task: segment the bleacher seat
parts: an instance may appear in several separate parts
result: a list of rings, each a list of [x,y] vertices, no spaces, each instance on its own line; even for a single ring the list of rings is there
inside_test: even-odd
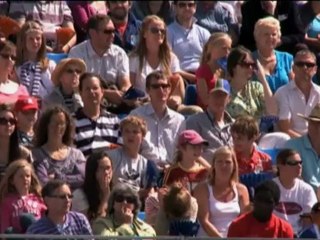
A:
[[[52,60],[57,64],[63,59],[67,58],[68,56],[68,54],[64,53],[47,53],[47,57],[51,60]]]
[[[138,213],[138,218],[144,221],[145,221],[145,212],[141,211]]]
[[[194,84],[188,84],[186,88],[185,95],[184,104],[187,105],[196,105],[197,101],[197,94],[196,85]]]

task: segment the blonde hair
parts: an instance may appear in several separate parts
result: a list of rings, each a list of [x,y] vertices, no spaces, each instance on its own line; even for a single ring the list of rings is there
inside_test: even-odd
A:
[[[41,34],[42,42],[39,50],[37,54],[37,61],[41,63],[40,64],[42,71],[44,71],[48,68],[49,62],[48,58],[46,56],[46,40],[40,23],[36,21],[27,21],[22,27],[17,37],[17,57],[16,66],[20,66],[21,65],[27,60],[26,57],[26,51],[27,53],[26,47],[26,43],[27,35],[29,32],[36,31],[41,32]]]
[[[161,22],[164,26],[166,29],[166,25],[165,23],[161,18],[156,15],[150,15],[145,17],[141,25],[141,28],[139,34],[139,41],[136,48],[131,55],[135,55],[138,56],[139,60],[139,70],[141,73],[144,61],[144,60],[147,54],[148,49],[147,51],[146,42],[144,36],[147,31],[148,31],[149,25],[153,22]],[[164,34],[164,40],[162,44],[160,45],[159,50],[159,54],[160,64],[162,64],[164,74],[168,76],[171,75],[170,65],[171,63],[171,55],[172,53],[168,43],[166,34]]]
[[[29,193],[33,193],[39,197],[41,197],[41,186],[39,181],[34,171],[33,167],[28,161],[24,159],[20,159],[20,160],[13,161],[8,167],[6,170],[5,174],[0,183],[0,203],[8,194],[9,193],[16,193],[16,191],[15,187],[12,183],[14,176],[18,171],[19,170],[26,167],[30,169],[31,171],[31,183],[29,191]]]
[[[232,183],[236,183],[239,181],[238,172],[238,165],[236,156],[234,151],[232,147],[227,146],[223,146],[219,148],[214,152],[212,160],[212,170],[211,174],[210,179],[211,184],[214,185],[215,183],[215,169],[214,165],[215,161],[218,157],[218,156],[225,155],[230,155],[233,163],[233,170],[230,179],[230,185],[234,184]]]
[[[213,33],[209,38],[205,45],[204,46],[201,59],[200,61],[200,65],[202,65],[206,63],[210,60],[211,56],[211,52],[212,48],[213,47],[217,46],[221,41],[221,40],[225,40],[228,39],[232,41],[231,37],[227,34],[222,32],[216,32],[218,33]]]
[[[121,121],[120,126],[120,131],[123,131],[124,127],[128,125],[133,125],[137,127],[141,130],[143,137],[146,135],[147,131],[147,126],[146,122],[143,118],[136,116],[129,116],[127,117]]]
[[[279,40],[281,36],[281,29],[279,20],[271,16],[263,18],[262,18],[257,21],[254,27],[254,37],[257,42],[257,39],[261,33],[263,29],[267,28],[271,28],[276,30],[278,35]]]

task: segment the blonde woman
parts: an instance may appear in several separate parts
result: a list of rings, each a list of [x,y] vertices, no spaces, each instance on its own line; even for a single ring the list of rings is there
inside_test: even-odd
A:
[[[246,187],[238,182],[238,167],[236,157],[234,151],[229,147],[221,147],[214,152],[211,177],[208,181],[197,186],[194,191],[194,196],[197,200],[199,208],[198,211],[198,218],[201,226],[199,231],[198,236],[223,237],[227,237],[228,228],[234,218],[235,219],[249,204],[249,195]]]
[[[22,226],[23,222],[20,220],[22,215],[26,213],[32,214],[38,220],[45,212],[46,208],[41,197],[41,186],[31,164],[26,160],[22,159],[11,163],[8,167],[5,175],[0,184],[0,233],[4,233],[9,227],[13,228],[16,233],[23,233],[26,231],[25,226]]]
[[[183,101],[185,92],[183,80],[179,73],[180,72],[180,68],[178,59],[170,49],[167,41],[166,32],[166,25],[162,19],[155,15],[146,16],[142,23],[139,37],[139,41],[136,48],[131,55],[129,59],[130,63],[130,80],[132,85],[137,88],[146,91],[146,78],[148,74],[157,70],[161,70],[165,75],[170,76],[171,84],[171,93],[167,103],[169,107],[176,110]]]
[[[38,22],[34,21],[27,21],[22,27],[17,37],[17,50],[16,73],[17,77],[22,85],[26,87],[30,95],[42,99],[50,93],[53,89],[53,84],[51,80],[51,75],[54,69],[56,64],[51,60],[46,57],[46,40],[41,26]]]
[[[209,94],[210,90],[215,86],[217,80],[225,75],[225,71],[226,59],[231,49],[232,42],[231,37],[227,34],[222,32],[212,34],[207,42],[204,47],[200,63],[200,66],[196,72],[196,82],[198,97],[197,101],[199,106],[206,108],[208,104]]]
[[[293,56],[286,52],[281,52],[274,49],[279,45],[281,36],[280,21],[273,17],[267,17],[261,19],[256,22],[254,29],[254,37],[256,42],[256,46],[257,50],[253,53],[253,57],[258,60],[261,64],[265,73],[265,76],[268,82],[270,88],[273,94],[280,87],[288,83],[291,78],[292,80],[292,72]]]

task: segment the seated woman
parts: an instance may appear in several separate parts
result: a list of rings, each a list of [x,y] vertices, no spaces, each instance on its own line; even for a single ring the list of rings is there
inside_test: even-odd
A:
[[[247,188],[238,182],[238,166],[235,154],[230,147],[220,147],[214,152],[211,177],[207,182],[199,184],[194,191],[194,196],[197,200],[199,208],[198,211],[198,219],[201,225],[198,236],[222,237],[226,237],[228,232],[228,228],[231,223],[240,213],[244,212],[249,204],[249,196]]]
[[[12,162],[19,159],[26,159],[30,162],[32,162],[32,158],[29,150],[25,147],[19,144],[17,124],[17,121],[14,113],[8,105],[4,104],[0,104],[0,162],[0,181],[8,165]]]
[[[273,99],[271,90],[265,77],[264,70],[259,61],[255,62],[252,57],[250,50],[249,50],[241,46],[232,50],[228,58],[227,64],[227,68],[230,80],[231,92],[231,99],[227,106],[228,113],[234,118],[238,117],[240,115],[251,115],[257,120],[266,115],[277,115],[276,106],[276,101]],[[259,81],[252,81],[255,72]]]
[[[74,197],[72,202],[72,206],[71,210],[85,214],[90,222],[94,220],[99,217],[105,217],[106,215],[107,203],[109,199],[112,186],[111,182],[113,174],[112,163],[108,155],[103,151],[92,153],[87,160],[86,165],[85,177],[84,182],[82,188],[79,188],[73,192]]]
[[[170,49],[166,36],[166,26],[162,19],[155,15],[151,15],[146,17],[142,23],[139,37],[139,41],[136,48],[131,55],[129,59],[130,63],[130,79],[132,86],[137,88],[146,92],[146,79],[147,75],[154,71],[159,70],[163,71],[168,76],[170,76],[171,84],[171,91],[170,96],[167,102],[168,106],[173,109],[179,111],[184,108],[182,104],[184,97],[185,89],[183,80],[179,73],[180,68],[178,59]]]
[[[72,146],[73,140],[73,120],[68,112],[63,107],[55,106],[51,108],[48,108],[40,117],[36,130],[34,149],[31,151],[34,158],[34,162],[35,170],[39,179],[44,186],[50,179],[58,179],[66,181],[70,186],[72,190],[81,187],[83,183],[85,174],[85,166],[86,160],[82,152]]]
[[[21,84],[26,87],[30,95],[42,99],[50,93],[53,89],[53,84],[51,80],[51,75],[56,65],[54,61],[50,60],[46,57],[46,46],[44,34],[41,26],[38,22],[32,21],[27,21],[22,27],[22,28],[18,35],[17,42],[17,52],[16,73],[17,77]]]
[[[19,96],[24,95],[28,96],[29,94],[25,86],[19,84],[11,80],[13,70],[16,59],[16,48],[14,44],[9,41],[0,41],[0,104],[2,103],[9,104],[13,105],[15,103]]]
[[[231,49],[232,41],[229,35],[225,33],[215,33],[211,35],[204,47],[198,70],[196,72],[197,101],[197,105],[201,106],[204,110],[207,106],[209,97],[210,90],[214,87],[216,83],[219,78],[224,78],[226,73],[226,59]]]
[[[79,94],[78,95],[79,79],[80,75],[86,71],[86,66],[84,61],[80,59],[76,58],[68,58],[60,61],[54,70],[51,77],[52,81],[55,86],[54,90],[43,100],[43,107],[45,108],[51,105],[59,104],[67,109],[70,113],[74,113],[79,108],[83,106],[82,100]]]
[[[148,160],[139,154],[141,147],[142,142],[147,132],[147,128],[146,123],[142,118],[135,116],[129,116],[122,120],[120,124],[120,130],[122,134],[123,142],[123,146],[119,148],[106,152],[110,158],[112,162],[113,170],[113,176],[112,181],[113,185],[120,183],[125,183],[130,185],[130,186],[138,191],[141,199],[145,199],[149,194],[149,193],[153,191],[153,187],[156,186],[156,182],[152,182],[148,181],[153,178],[149,177],[148,166],[153,163],[149,160]]]
[[[274,214],[290,223],[292,225],[295,235],[300,231],[300,215],[303,214],[310,213],[312,206],[317,202],[317,198],[315,193],[312,187],[301,179],[302,165],[302,161],[299,153],[294,150],[290,149],[283,149],[278,153],[277,158],[277,173],[278,177],[274,179],[280,189],[281,194],[279,203],[274,210]]]
[[[164,185],[169,186],[175,182],[180,182],[187,185],[186,186],[189,192],[192,193],[193,189],[197,186],[197,184],[207,179],[209,172],[210,165],[201,156],[204,147],[208,146],[208,142],[203,139],[196,131],[192,130],[184,130],[180,135],[178,139],[178,147],[174,161],[173,160],[174,164],[165,170],[164,182],[163,183]]]
[[[73,195],[72,196],[71,190],[67,183],[62,180],[55,179],[50,181],[42,188],[41,194],[47,207],[46,214],[40,219],[31,225],[27,230],[27,234],[36,234],[59,235],[92,235],[92,231],[89,222],[83,214],[70,211],[71,204]]]
[[[124,183],[125,184],[119,184],[114,187],[109,198],[107,212],[107,216],[98,218],[93,222],[92,227],[94,235],[109,236],[124,236],[155,237],[156,233],[152,227],[138,218],[137,216],[140,208],[140,204],[139,197],[137,193],[131,186]]]
[[[275,93],[277,89],[289,82],[290,79],[292,79],[292,72],[293,56],[287,52],[283,52],[275,50],[279,43],[280,42],[281,32],[279,20],[273,17],[267,17],[259,20],[255,23],[254,32],[254,36],[257,50],[253,53],[253,57],[259,61],[264,69],[264,73],[270,88],[273,94]]]
[[[28,226],[24,225],[22,220],[23,214],[30,214],[30,220],[39,219],[45,212],[46,208],[41,197],[41,185],[33,169],[33,167],[27,160],[21,159],[11,163],[7,169],[3,179],[1,180],[0,187],[0,233],[7,231],[9,227],[11,228],[10,233],[25,233]]]

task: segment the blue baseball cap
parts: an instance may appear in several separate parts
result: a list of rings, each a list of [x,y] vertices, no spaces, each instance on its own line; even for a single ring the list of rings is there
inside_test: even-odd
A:
[[[218,79],[214,87],[214,88],[211,89],[210,92],[211,93],[218,91],[222,91],[229,95],[230,95],[230,91],[231,91],[229,82],[227,80],[223,79]]]

